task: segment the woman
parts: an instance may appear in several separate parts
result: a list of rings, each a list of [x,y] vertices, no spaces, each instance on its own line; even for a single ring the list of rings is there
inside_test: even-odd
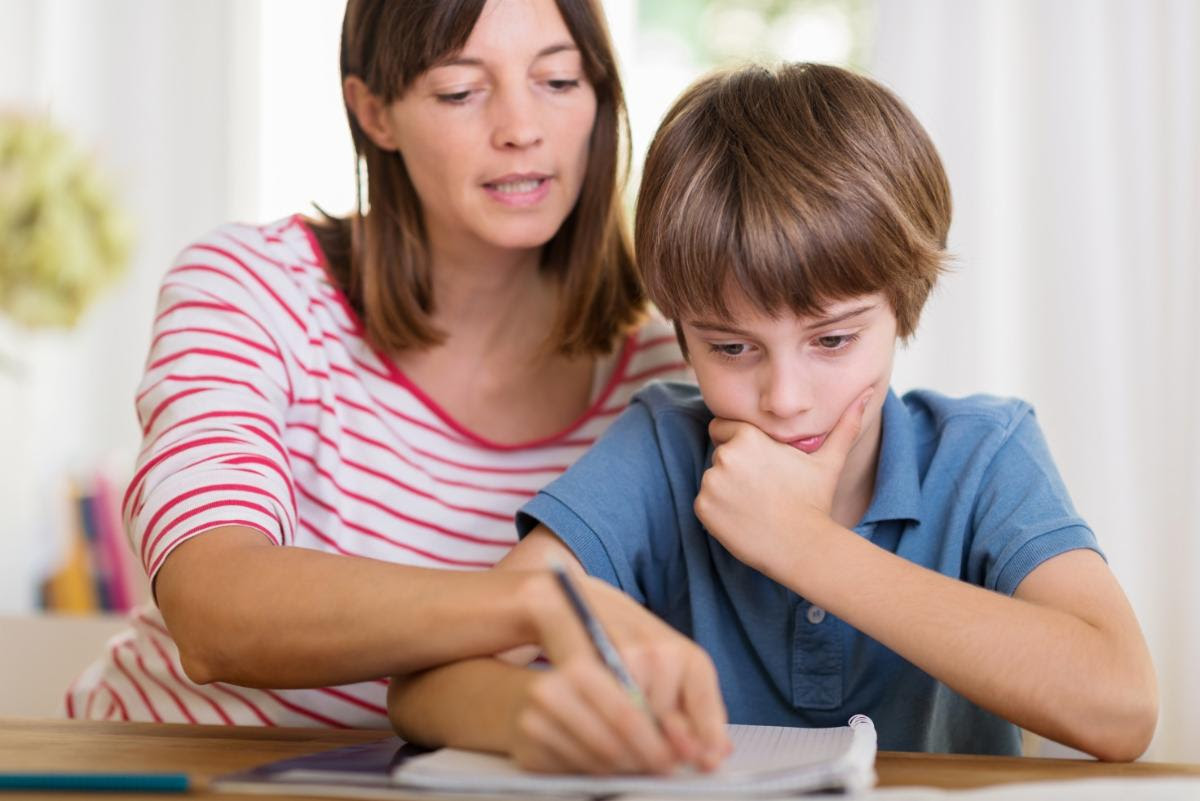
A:
[[[622,94],[602,17],[593,3],[544,0],[451,0],[424,4],[350,0],[340,49],[345,102],[370,204],[348,220],[291,218],[266,226],[225,225],[185,250],[163,282],[151,351],[137,401],[146,439],[123,508],[130,537],[154,584],[157,608],[144,609],[68,693],[67,711],[75,717],[239,724],[387,727],[386,676],[530,643],[561,654],[582,647],[576,634],[561,635],[565,603],[549,591],[545,574],[484,572],[515,543],[514,511],[593,443],[645,380],[682,375],[685,368],[669,328],[646,315],[619,210],[617,165],[623,112]],[[607,610],[625,602],[592,590]]]

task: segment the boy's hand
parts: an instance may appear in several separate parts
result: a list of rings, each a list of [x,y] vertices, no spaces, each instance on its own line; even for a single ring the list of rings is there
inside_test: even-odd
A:
[[[556,587],[541,587],[536,618],[542,644],[554,667],[539,674],[527,686],[512,717],[509,752],[523,768],[546,772],[627,773],[668,773],[681,764],[692,764],[704,769],[714,769],[730,751],[725,729],[726,715],[714,668],[706,652],[616,589],[594,578],[580,579],[586,597],[644,693],[649,710],[637,706],[599,659],[582,627]]]
[[[716,446],[711,467],[705,471],[693,509],[707,530],[741,561],[770,576],[772,567],[789,563],[799,537],[817,523],[828,520],[844,463],[861,430],[865,408],[874,390],[868,389],[846,408],[818,451],[808,454],[787,444],[775,441],[751,424],[717,418],[710,423],[709,432]]]

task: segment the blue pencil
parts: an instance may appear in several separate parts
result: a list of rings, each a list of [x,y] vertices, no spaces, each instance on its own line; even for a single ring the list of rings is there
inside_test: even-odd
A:
[[[598,655],[636,705],[649,712],[649,706],[641,690],[621,659],[617,650],[607,636],[599,621],[593,614],[569,576],[565,568],[560,562],[554,561],[550,566],[563,592],[587,633]]]
[[[0,772],[0,791],[15,790],[35,790],[145,792],[187,792],[189,788],[188,775],[181,773],[96,773],[78,772],[66,773]]]

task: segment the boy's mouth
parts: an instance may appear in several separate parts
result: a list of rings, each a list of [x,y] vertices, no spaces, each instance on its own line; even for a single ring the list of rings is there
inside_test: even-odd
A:
[[[812,436],[790,440],[788,444],[806,453],[812,453],[818,450],[821,446],[826,438],[826,434],[821,434]]]

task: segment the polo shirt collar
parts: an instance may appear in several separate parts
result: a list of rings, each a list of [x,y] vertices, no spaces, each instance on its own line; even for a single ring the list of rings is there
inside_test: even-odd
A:
[[[904,403],[889,389],[882,408],[882,431],[873,497],[860,524],[871,524],[889,520],[908,520],[920,522],[920,488],[914,423]]]

